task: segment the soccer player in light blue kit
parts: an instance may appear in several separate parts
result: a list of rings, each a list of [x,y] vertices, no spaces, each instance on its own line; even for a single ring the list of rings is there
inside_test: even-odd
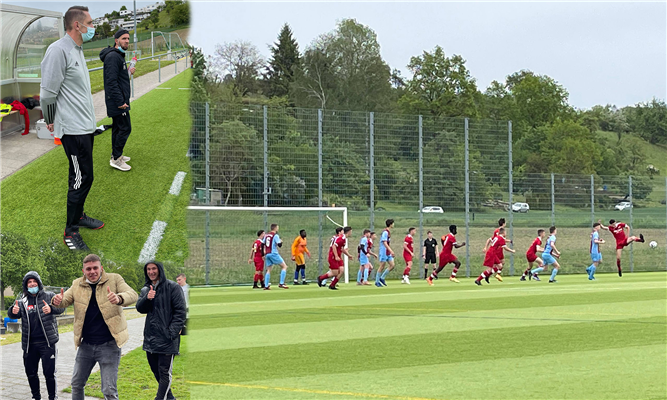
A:
[[[379,257],[380,265],[376,273],[376,279],[375,286],[379,287],[386,286],[385,278],[394,267],[394,253],[390,246],[390,232],[394,225],[394,219],[387,219],[385,223],[387,228],[382,232],[379,249]],[[388,268],[384,268],[386,263]]]
[[[590,252],[592,263],[586,270],[589,276],[588,279],[591,280],[595,280],[594,275],[597,268],[602,260],[602,256],[600,252],[599,245],[605,243],[605,241],[599,237],[599,231],[602,225],[597,221],[593,226],[593,232],[591,233]]]
[[[270,224],[271,231],[264,237],[265,253],[265,266],[266,270],[265,277],[265,286],[264,290],[270,290],[270,279],[271,267],[274,265],[280,265],[281,267],[280,280],[279,287],[285,289],[289,287],[285,285],[285,281],[287,266],[283,259],[278,252],[278,247],[282,247],[282,242],[278,234],[279,226],[278,224]]]
[[[370,268],[371,266],[369,258],[370,249],[369,246],[369,239],[371,232],[369,229],[365,229],[358,248],[360,267],[357,278],[357,285],[369,285],[368,280],[368,276],[370,272]]]
[[[548,283],[554,283],[556,282],[555,278],[559,270],[560,266],[554,257],[558,258],[560,257],[560,253],[555,246],[557,230],[555,226],[549,228],[550,235],[547,241],[542,254],[542,259],[544,262],[544,266],[553,265],[553,269]],[[531,271],[533,275],[533,279],[538,281],[540,280],[537,276],[538,273],[544,270],[544,267],[539,267]]]

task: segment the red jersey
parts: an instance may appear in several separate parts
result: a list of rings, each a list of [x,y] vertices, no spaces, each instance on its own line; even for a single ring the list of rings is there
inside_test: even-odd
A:
[[[263,245],[263,244],[262,240],[258,239],[253,243],[254,244],[252,248],[254,252],[254,261],[262,261],[262,258],[264,254]]]
[[[456,239],[454,235],[450,232],[447,236],[442,236],[441,241],[443,247],[441,253],[441,254],[445,254],[447,255],[452,254],[454,244],[456,243]]]
[[[503,253],[503,248],[506,244],[506,240],[503,236],[497,235],[491,242],[489,249],[488,248],[487,253],[492,252],[493,252],[498,256]]]
[[[404,240],[404,242],[407,246],[408,250],[412,252],[413,250],[413,238],[411,235],[407,235]]]
[[[498,236],[499,234],[499,229],[501,228],[497,228],[496,230],[495,228],[493,235],[492,234],[492,239]]]
[[[337,260],[334,255],[334,250],[342,262],[342,249],[346,247],[347,238],[343,235],[340,236],[335,236],[332,240],[332,245],[329,251],[329,256],[328,258],[330,262]]]
[[[275,234],[276,233],[270,232],[265,235],[264,242],[264,254],[268,254],[272,252],[272,246]]]
[[[528,250],[527,249],[526,255],[536,255],[537,251],[537,247],[541,245],[541,238],[539,237],[537,237],[532,243]]]
[[[373,246],[373,242],[372,239],[369,238],[368,241],[368,248],[369,252],[371,250]]]
[[[618,223],[613,227],[609,227],[610,232],[612,233],[618,245],[626,242],[627,238],[624,229],[627,225],[624,223]]]

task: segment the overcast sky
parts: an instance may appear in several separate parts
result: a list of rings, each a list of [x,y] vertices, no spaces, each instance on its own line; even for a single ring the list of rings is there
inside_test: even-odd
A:
[[[452,2],[408,3],[382,3],[242,2],[192,1],[190,42],[212,55],[217,43],[245,40],[254,43],[268,60],[270,53],[268,48],[276,39],[281,26],[287,22],[291,27],[302,51],[319,35],[334,30],[338,20],[352,18],[376,31],[384,60],[393,68],[401,70],[404,76],[408,75],[407,65],[411,57],[440,45],[448,55],[460,53],[467,61],[467,66],[482,91],[494,80],[504,81],[507,75],[525,68],[554,78],[568,90],[570,104],[578,108],[589,108],[597,104],[631,105],[654,98],[665,99],[667,88],[667,7],[665,2],[635,3],[594,2],[590,3],[505,2],[456,3]]]

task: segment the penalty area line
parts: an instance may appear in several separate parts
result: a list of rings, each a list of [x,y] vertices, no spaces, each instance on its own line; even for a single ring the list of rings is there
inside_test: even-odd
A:
[[[319,394],[344,396],[370,398],[374,398],[398,400],[440,400],[442,399],[405,396],[398,396],[367,393],[348,392],[330,391],[326,390],[308,389],[294,388],[276,387],[261,385],[255,385],[226,383],[205,382],[197,381],[185,381],[189,384],[212,386],[221,386],[237,388],[279,391],[298,393]]]

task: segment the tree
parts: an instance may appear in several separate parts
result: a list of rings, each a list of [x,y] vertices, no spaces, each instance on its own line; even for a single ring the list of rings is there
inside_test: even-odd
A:
[[[106,22],[99,26],[98,31],[101,38],[106,38],[111,36],[112,29],[109,23]]]
[[[475,80],[465,66],[465,60],[457,54],[447,58],[444,51],[439,45],[431,52],[424,51],[421,56],[411,57],[408,67],[413,74],[413,78],[407,83],[406,92],[399,101],[400,106],[407,112],[413,114],[427,114],[435,117],[444,116],[464,116],[473,117],[477,115],[477,108],[475,99],[477,92]]]
[[[288,94],[290,85],[294,80],[294,73],[300,66],[300,55],[297,42],[293,37],[292,32],[288,24],[285,24],[282,28],[278,37],[278,41],[270,48],[272,56],[267,67],[266,79],[269,87],[268,92],[269,97],[278,96],[285,96]]]
[[[376,34],[372,29],[352,19],[344,19],[337,24],[337,28],[332,32],[322,35],[311,44],[304,54],[302,71],[297,77],[293,86],[295,90],[290,96],[296,99],[297,105],[335,108],[353,110],[382,110],[388,108],[391,95],[390,69],[381,56]]]
[[[22,284],[24,275],[31,270],[36,272],[46,279],[46,270],[43,262],[33,244],[26,237],[13,233],[5,232],[0,235],[1,252],[0,255],[0,263],[2,266],[0,281],[0,290],[3,294],[5,288],[10,287],[16,296],[22,292]]]
[[[650,102],[640,103],[633,107],[628,109],[629,119],[628,117],[629,128],[645,140],[653,144],[667,144],[667,105],[664,101],[653,98]]]
[[[43,279],[48,278],[48,286],[57,286],[66,287],[70,286],[73,280],[81,276],[82,262],[85,255],[79,252],[73,252],[67,247],[62,245],[62,241],[59,239],[50,238],[40,248],[40,253],[43,260],[46,271],[48,271],[48,277],[43,277]]]
[[[264,60],[255,46],[249,42],[243,41],[238,41],[231,43],[217,44],[212,61],[214,67],[219,78],[223,78],[228,75],[242,95],[257,91],[258,85],[257,80],[260,69],[264,65]]]
[[[121,6],[121,7],[119,11],[126,11],[127,9],[125,5]]]
[[[173,7],[172,11],[170,14],[170,19],[172,26],[177,26],[182,25],[189,24],[190,20],[190,8],[187,3],[183,2],[183,3],[177,5]]]

